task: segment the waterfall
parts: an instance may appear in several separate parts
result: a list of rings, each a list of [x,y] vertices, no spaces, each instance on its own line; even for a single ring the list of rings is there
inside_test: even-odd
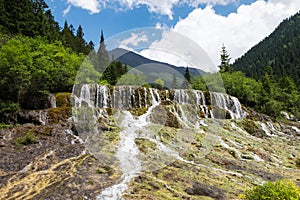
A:
[[[83,84],[74,86],[72,99],[75,110],[74,121],[79,127],[79,132],[83,130],[81,134],[86,135],[82,141],[87,141],[91,138],[91,145],[98,144],[93,141],[93,133],[95,134],[94,138],[101,138],[101,129],[98,129],[98,125],[102,119],[109,119],[107,110],[113,108],[116,110],[115,114],[111,114],[116,122],[121,129],[119,133],[120,140],[115,149],[115,158],[119,161],[118,165],[122,173],[120,182],[113,185],[103,190],[97,197],[98,200],[115,199],[122,199],[122,195],[128,188],[128,183],[141,172],[141,170],[146,168],[143,158],[136,143],[136,138],[145,138],[155,143],[162,152],[176,159],[186,162],[193,162],[184,160],[175,149],[167,146],[160,141],[156,139],[157,135],[151,135],[151,130],[149,127],[155,125],[156,127],[163,126],[167,123],[168,117],[171,117],[171,121],[178,121],[180,128],[187,128],[193,131],[201,126],[207,126],[203,120],[205,118],[214,117],[213,109],[222,109],[230,113],[231,118],[235,119],[244,117],[245,115],[237,98],[225,94],[217,93],[204,93],[204,91],[180,89],[162,91],[157,89],[132,86],[109,86],[93,84]],[[144,112],[138,116],[133,115],[135,109],[140,109],[146,108]],[[76,110],[81,108],[83,110]]]
[[[211,92],[205,95],[203,91],[196,90],[178,89],[163,92],[152,88],[149,89],[141,87],[127,86],[121,86],[109,87],[104,85],[88,84],[83,84],[75,87],[77,91],[73,91],[75,108],[76,107],[107,108],[114,108],[126,110],[132,109],[143,108],[147,109],[154,104],[161,100],[163,105],[170,105],[170,101],[174,105],[185,105],[193,107],[198,118],[227,118],[238,119],[243,118],[247,115],[242,109],[241,105],[238,99],[229,95],[221,93]],[[182,112],[180,116],[184,117]],[[229,112],[229,116],[225,114]]]
[[[50,94],[49,97],[50,108],[56,108],[56,98],[54,94]]]
[[[245,115],[244,111],[243,111],[240,103],[236,97],[233,97],[226,94],[221,93],[211,92],[210,94],[212,102],[212,106],[215,107],[222,109],[229,112],[232,119],[239,119],[244,117]]]
[[[139,174],[142,168],[141,162],[138,158],[139,150],[134,140],[138,137],[138,133],[141,131],[150,123],[148,118],[151,114],[153,109],[160,104],[160,99],[157,90],[154,89],[150,89],[150,92],[152,100],[152,105],[145,114],[138,117],[139,118],[134,118],[130,112],[125,110],[121,112],[122,116],[117,118],[123,118],[119,126],[123,129],[120,133],[120,141],[117,152],[116,151],[116,156],[119,161],[119,165],[122,172],[122,181],[119,183],[107,188],[101,192],[101,194],[97,196],[96,200],[122,199],[122,195],[124,191],[128,189],[127,184],[135,177]],[[129,96],[133,95],[130,89]]]

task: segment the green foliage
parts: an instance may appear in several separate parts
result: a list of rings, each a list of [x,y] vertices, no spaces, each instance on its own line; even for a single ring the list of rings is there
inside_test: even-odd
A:
[[[267,182],[260,186],[255,187],[255,188],[247,190],[245,193],[245,198],[243,199],[250,200],[273,200],[277,199],[288,200],[296,200],[300,199],[300,188],[294,183],[289,181],[283,180],[278,180],[274,182]]]
[[[6,101],[10,101],[14,103],[19,103],[22,108],[30,109],[31,108],[35,109],[43,107],[48,93],[52,93],[66,91],[71,91],[77,72],[83,60],[83,56],[78,55],[63,47],[60,42],[49,44],[45,40],[38,38],[36,39],[19,36],[10,40],[7,44],[1,46],[0,51],[0,95],[2,100]],[[31,101],[27,102],[29,98]]]
[[[241,102],[245,105],[253,107],[257,106],[261,98],[260,95],[262,91],[262,88],[261,83],[253,79],[245,77],[245,75],[241,72],[234,72],[232,73],[222,73],[222,77],[224,85],[228,94],[238,97]]]
[[[221,64],[219,66],[221,72],[227,72],[232,71],[232,66],[230,64],[230,58],[231,60],[229,53],[227,51],[225,45],[224,47],[224,43],[221,49],[221,52],[220,56]]]
[[[0,1],[0,32],[5,34],[18,35],[22,35],[31,37],[35,37],[40,36],[45,38],[48,42],[52,43],[56,41],[61,41],[65,46],[70,48],[75,52],[87,54],[91,51],[93,47],[90,43],[88,44],[83,38],[84,35],[82,27],[79,25],[76,35],[74,34],[73,25],[65,26],[61,32],[58,22],[55,21],[53,16],[51,12],[48,8],[48,6],[44,0],[23,0],[21,1]],[[0,35],[0,46],[3,38],[2,39]]]
[[[120,61],[113,61],[105,70],[101,79],[103,80],[107,80],[109,84],[114,85],[119,84],[118,82],[121,76],[127,73],[126,68],[127,68],[126,64],[124,67]]]
[[[275,30],[271,35],[266,38],[261,42],[250,50],[243,56],[235,61],[233,65],[234,69],[243,71],[246,75],[246,76],[254,78],[258,81],[265,73],[265,67],[270,66],[273,70],[275,75],[275,79],[279,79],[284,76],[288,76],[290,78],[295,82],[299,90],[300,70],[300,27],[300,12],[289,18],[284,20]]]
[[[5,129],[13,127],[13,125],[9,124],[0,123],[0,130],[3,129]]]
[[[164,81],[160,78],[157,78],[154,82],[154,83],[157,87],[159,89],[163,89],[164,85]]]
[[[140,86],[144,84],[145,83],[145,79],[146,79],[145,75],[141,74],[137,74],[127,73],[123,75],[122,75],[118,81],[117,85],[129,85]]]
[[[299,113],[300,107],[300,94],[296,88],[294,83],[291,78],[285,76],[277,82],[274,78],[271,67],[267,67],[264,75],[261,80],[257,81],[251,78],[247,78],[242,72],[231,72],[233,73],[226,72],[221,74],[224,85],[228,94],[238,97],[239,99],[244,105],[255,108],[257,111],[262,112],[271,116],[276,117],[280,117],[280,111],[285,111],[294,114],[298,118],[300,117]],[[203,82],[207,83],[207,81],[203,81],[201,82],[196,80],[192,87],[198,86],[203,88]],[[202,83],[202,86],[199,84]]]
[[[182,88],[188,89],[189,88],[190,88],[191,77],[188,66],[185,71],[184,78],[185,78],[182,84]]]
[[[33,144],[39,137],[34,134],[33,130],[29,130],[26,134],[26,135],[18,137],[14,140],[14,144],[18,146]]]
[[[193,89],[205,91],[207,90],[206,83],[204,78],[200,76],[194,76],[191,81],[191,85]]]

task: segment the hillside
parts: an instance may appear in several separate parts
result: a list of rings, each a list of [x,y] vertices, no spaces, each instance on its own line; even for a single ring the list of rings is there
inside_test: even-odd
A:
[[[252,48],[244,55],[240,58],[235,61],[233,65],[234,69],[242,71],[248,76],[256,79],[260,79],[264,73],[267,66],[271,66],[273,70],[275,76],[278,78],[282,77],[286,75],[293,79],[293,81],[299,86],[300,74],[300,11],[298,13],[283,21],[271,34],[258,44]]]
[[[175,72],[170,71],[174,70],[178,72],[183,75],[185,74],[186,66],[184,67],[180,66],[176,66],[166,63],[153,60],[149,59],[131,51],[128,51],[124,49],[118,48],[115,49],[109,52],[110,57],[114,56],[115,60],[116,60],[135,68],[144,65],[151,65],[152,68],[157,68],[161,70],[162,70],[166,69],[171,75]],[[191,67],[189,67],[189,71],[191,75],[202,75],[207,73],[203,71],[202,70]],[[151,71],[154,69],[150,70]]]
[[[210,93],[194,90],[184,90],[180,89],[167,91],[128,86],[106,86],[85,84],[76,86],[73,91],[75,106],[70,108],[70,94],[60,93],[53,97],[50,109],[18,112],[18,118],[21,125],[0,130],[0,199],[73,199],[75,193],[77,199],[156,199],[160,200],[203,199],[239,199],[240,195],[247,189],[265,182],[284,178],[299,184],[299,149],[300,125],[296,122],[281,123],[273,121],[267,116],[248,110],[242,110],[238,99],[221,93]]]

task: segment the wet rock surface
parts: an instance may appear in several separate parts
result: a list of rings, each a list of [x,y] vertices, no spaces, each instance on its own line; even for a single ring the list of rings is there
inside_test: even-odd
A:
[[[189,194],[192,195],[207,196],[217,200],[221,200],[225,199],[225,196],[224,191],[218,188],[211,186],[196,182],[195,181],[192,188],[189,188],[185,191]]]

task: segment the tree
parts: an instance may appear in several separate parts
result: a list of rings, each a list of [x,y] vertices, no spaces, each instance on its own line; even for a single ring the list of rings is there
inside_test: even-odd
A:
[[[230,56],[227,51],[225,45],[224,47],[224,43],[223,46],[221,48],[221,53],[220,57],[221,63],[219,66],[221,72],[225,72],[232,71],[231,68],[230,64],[229,63],[231,58],[230,57]]]
[[[174,72],[171,85],[171,89],[177,89],[178,87],[177,79],[175,74]]]
[[[184,76],[185,78],[182,85],[182,88],[186,89],[190,88],[191,77],[188,66],[185,71],[185,75]]]
[[[103,32],[101,29],[100,44],[97,54],[98,58],[99,63],[98,61],[98,66],[96,66],[96,70],[99,72],[104,72],[104,71],[109,65],[110,64],[108,52],[107,52],[105,43],[104,38]]]
[[[158,89],[163,89],[164,85],[164,81],[159,77],[160,78],[157,78],[154,82],[155,87]]]

